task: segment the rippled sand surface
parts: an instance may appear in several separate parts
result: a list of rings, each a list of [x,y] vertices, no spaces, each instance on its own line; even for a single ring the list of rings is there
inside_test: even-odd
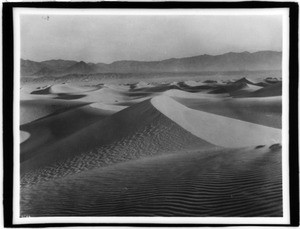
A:
[[[256,216],[282,216],[281,162],[281,150],[274,152],[265,147],[264,149],[220,150],[201,152],[183,152],[176,154],[165,155],[150,159],[144,159],[103,168],[98,168],[62,179],[58,179],[53,181],[39,184],[23,190],[22,206],[22,213],[34,216],[45,216],[49,215],[62,216],[66,215],[71,216],[163,216],[241,216],[245,217]]]

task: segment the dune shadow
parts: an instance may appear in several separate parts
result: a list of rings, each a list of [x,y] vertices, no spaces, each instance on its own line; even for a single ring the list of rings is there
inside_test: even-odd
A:
[[[73,94],[60,93],[56,95],[59,95],[53,99],[56,99],[71,100],[73,100],[85,97],[87,95]]]

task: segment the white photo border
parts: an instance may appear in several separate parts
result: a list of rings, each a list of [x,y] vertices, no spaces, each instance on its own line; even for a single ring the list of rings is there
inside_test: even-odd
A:
[[[264,9],[260,8],[244,9],[93,9],[75,9],[53,8],[27,8],[15,7],[13,11],[14,54],[14,104],[13,121],[14,143],[13,194],[13,224],[34,224],[57,223],[92,223],[105,224],[109,223],[132,224],[234,224],[262,224],[290,224],[290,219],[289,164],[289,8],[276,8]],[[282,71],[283,91],[282,96],[282,131],[283,135],[282,140],[282,177],[283,199],[283,217],[36,217],[20,218],[20,211],[20,131],[19,126],[20,120],[20,62],[21,58],[20,39],[20,16],[25,14],[46,15],[280,15],[282,18]]]

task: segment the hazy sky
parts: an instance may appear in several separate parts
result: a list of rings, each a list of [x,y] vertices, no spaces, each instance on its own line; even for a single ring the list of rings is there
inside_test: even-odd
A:
[[[282,51],[282,22],[280,16],[204,16],[186,15],[168,16],[158,15],[154,16],[144,15],[109,15],[93,16],[83,15],[79,16],[51,15],[47,19],[46,15],[21,15],[21,58],[39,61],[53,59],[65,59],[99,63],[110,63],[117,60],[160,60],[175,57],[185,57],[206,54],[222,54],[228,52],[234,52],[268,50]]]

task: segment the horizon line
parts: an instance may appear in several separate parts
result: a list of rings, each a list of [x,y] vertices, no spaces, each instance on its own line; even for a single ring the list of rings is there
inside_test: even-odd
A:
[[[259,51],[255,51],[251,52],[247,51],[237,52],[232,51],[220,54],[216,54],[214,55],[205,53],[205,54],[196,55],[194,56],[176,57],[171,57],[166,59],[156,60],[140,60],[128,59],[116,60],[108,63],[100,62],[95,62],[80,60],[62,59],[61,58],[55,59],[49,59],[38,61],[30,59],[20,58],[21,60],[37,62],[39,63],[49,61],[56,61],[60,60],[65,61],[71,61],[88,63],[97,64],[104,64],[109,65],[118,62],[132,61],[139,62],[159,62],[174,59],[181,59],[197,57],[202,56],[220,56],[232,53],[237,54],[248,53],[253,54],[261,52],[275,52],[282,53],[282,49],[281,51],[273,50],[261,50]]]

